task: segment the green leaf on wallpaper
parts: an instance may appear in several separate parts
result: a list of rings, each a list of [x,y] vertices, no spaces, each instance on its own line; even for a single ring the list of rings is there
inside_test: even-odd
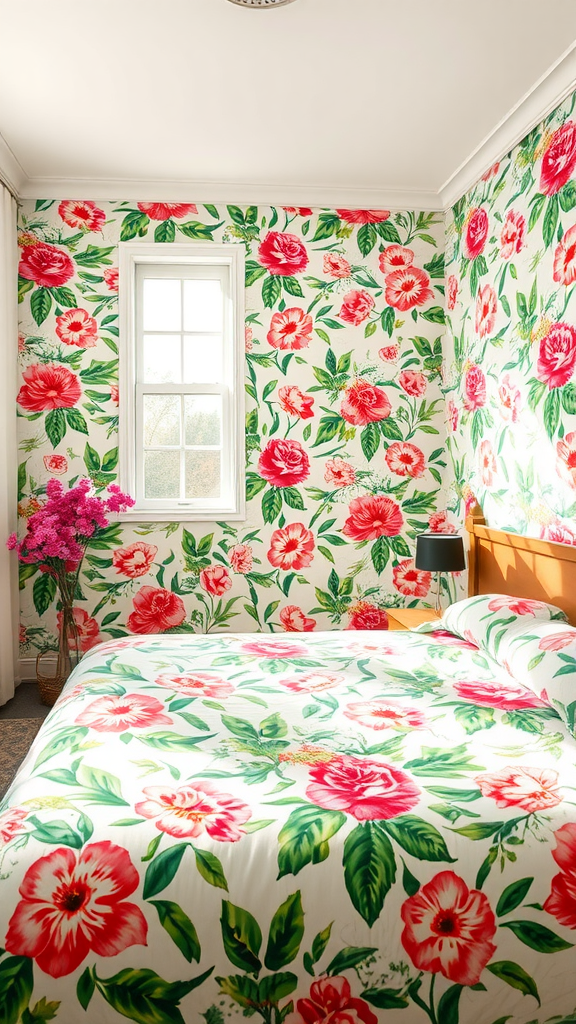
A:
[[[281,282],[284,289],[289,295],[295,296],[300,298],[304,297],[302,289],[300,284],[296,277],[292,276],[281,277]]]
[[[357,238],[358,247],[363,257],[365,257],[370,253],[376,244],[378,236],[375,228],[373,224],[368,223],[363,225],[358,229]]]
[[[32,280],[28,280],[18,275],[18,302],[20,303],[23,301],[25,294],[29,291],[34,288],[34,283]]]
[[[108,385],[118,379],[118,359],[107,361],[98,361],[93,359],[87,368],[81,370],[79,375],[84,384]]]
[[[544,405],[544,425],[549,438],[552,440],[558,428],[560,420],[562,402],[558,389],[554,389],[548,393]]]
[[[48,316],[52,305],[52,299],[49,289],[42,287],[38,287],[34,292],[30,300],[30,304],[32,315],[36,323],[40,326]]]
[[[56,597],[57,589],[57,583],[53,576],[47,573],[42,573],[34,580],[33,591],[33,600],[36,611],[39,616],[44,615]]]
[[[273,523],[280,514],[282,507],[282,501],[281,490],[275,487],[271,487],[264,495],[262,499],[262,513],[265,523]]]
[[[77,305],[77,299],[74,293],[70,288],[62,287],[55,287],[50,289],[53,299],[61,306],[71,308],[75,308]]]
[[[53,447],[55,449],[66,434],[66,418],[63,410],[59,408],[48,411],[46,415],[44,425],[46,433]]]
[[[555,239],[556,230],[559,216],[559,202],[558,195],[553,195],[549,197],[543,221],[543,240],[547,249]]]
[[[421,318],[422,318],[429,322],[442,324],[445,323],[444,309],[440,306],[433,306],[428,309],[420,313]]]
[[[116,468],[118,463],[119,453],[118,447],[114,447],[104,454],[101,467],[102,471],[108,473],[113,472]]]
[[[500,302],[503,309],[507,317],[511,317],[511,310],[510,305],[508,299],[503,293],[500,297]]]
[[[219,217],[219,213],[217,207],[211,204],[204,204],[204,207],[208,213],[212,218],[217,220]]]
[[[533,996],[540,1006],[541,1004],[538,990],[534,979],[519,965],[510,961],[498,961],[487,965],[487,968],[493,975],[524,994]],[[506,1017],[500,1020],[506,1021],[510,1018]]]
[[[576,414],[576,385],[573,383],[568,383],[560,390],[562,405],[565,412],[570,415]]]
[[[330,413],[320,418],[316,439],[312,447],[314,447],[332,440],[340,430],[344,422],[341,416],[337,413]]]
[[[518,920],[520,921],[504,922],[499,926],[509,928],[521,942],[540,953],[553,954],[573,947],[574,944],[567,942],[548,928],[535,922],[526,920]]]
[[[560,191],[558,195],[560,206],[563,212],[568,212],[576,206],[576,183],[574,180],[570,180]]]
[[[302,496],[296,487],[286,487],[281,489],[283,498],[286,504],[293,509],[304,510],[305,506]]]
[[[138,236],[143,237],[146,235],[149,223],[149,216],[137,210],[131,211],[123,218],[120,234],[120,241],[128,241]]]
[[[402,432],[396,421],[390,417],[389,418],[381,420],[379,424],[382,435],[389,440],[402,440],[403,438]]]
[[[396,227],[390,220],[386,220],[375,225],[376,230],[382,239],[388,242],[399,244],[401,244],[400,236]]]
[[[267,274],[267,269],[255,261],[251,260],[247,260],[245,266],[245,286],[247,288],[254,284],[257,280]]]
[[[443,278],[445,270],[444,261],[444,253],[439,253],[434,256],[432,260],[424,264],[424,270],[427,271],[431,278]]]
[[[249,502],[254,497],[267,486],[267,481],[256,473],[254,472],[248,472],[246,475],[246,498]]]
[[[101,467],[100,458],[97,451],[87,442],[85,446],[84,455],[84,461],[89,474],[95,473],[99,472]]]
[[[382,573],[388,563],[390,556],[390,548],[388,538],[381,536],[373,542],[371,550],[371,557],[373,565],[378,575]]]
[[[546,196],[538,192],[531,200],[531,209],[528,224],[528,232],[532,231],[540,217],[546,200]]]
[[[332,236],[334,232],[339,230],[340,226],[340,219],[335,213],[320,213],[315,234],[312,240],[314,242],[326,239]]]
[[[214,225],[210,226],[199,222],[191,221],[178,225],[180,231],[185,235],[190,238],[198,240],[204,240],[213,241],[213,231],[221,225]]]
[[[377,329],[377,321],[369,321],[366,325],[364,332],[364,337],[367,338],[371,337],[375,333]]]
[[[531,410],[534,411],[536,407],[544,396],[547,390],[547,385],[543,382],[534,378],[529,381],[528,405]]]
[[[396,318],[396,313],[393,307],[387,305],[381,314],[381,322],[384,332],[388,334],[389,337],[392,337]]]
[[[371,461],[378,449],[380,442],[380,431],[377,424],[373,422],[367,424],[361,432],[361,444],[363,453],[367,461]]]
[[[174,242],[176,231],[174,220],[169,219],[157,225],[154,234],[154,241],[158,243],[169,243]]]
[[[281,282],[277,276],[268,275],[264,281],[262,287],[262,297],[265,307],[269,308],[273,308],[275,304],[279,301],[281,293]]]
[[[89,435],[88,426],[84,416],[77,408],[65,408],[65,414],[68,425],[73,429],[84,434]]]

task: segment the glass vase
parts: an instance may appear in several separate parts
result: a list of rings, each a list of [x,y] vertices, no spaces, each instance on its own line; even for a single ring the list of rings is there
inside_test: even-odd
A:
[[[57,657],[53,672],[49,676],[42,671],[40,665],[43,658],[53,653],[49,651],[43,651],[38,654],[36,661],[36,676],[41,700],[43,704],[51,706],[55,703],[73,669],[80,659],[80,648],[78,632],[73,612],[73,605],[67,602],[62,602],[59,617],[59,639]]]

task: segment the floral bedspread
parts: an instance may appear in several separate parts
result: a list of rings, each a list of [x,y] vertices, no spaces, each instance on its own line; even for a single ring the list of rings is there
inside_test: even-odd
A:
[[[116,1024],[122,1017],[145,1024],[223,1024],[248,1018],[271,1024],[481,1024],[576,1021],[576,742],[545,697],[520,684],[472,645],[446,634],[330,633],[285,637],[256,635],[128,638],[99,646],[86,656],[47,719],[0,810],[0,1024],[30,1024],[55,1019],[58,1024]]]

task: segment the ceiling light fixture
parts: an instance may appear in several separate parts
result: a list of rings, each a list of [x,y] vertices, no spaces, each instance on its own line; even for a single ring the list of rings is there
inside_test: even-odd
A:
[[[279,7],[294,2],[294,0],[230,0],[228,1],[242,7],[253,9],[267,9]]]

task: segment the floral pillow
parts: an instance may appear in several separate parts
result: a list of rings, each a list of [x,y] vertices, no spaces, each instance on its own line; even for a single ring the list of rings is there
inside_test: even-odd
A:
[[[517,681],[523,683],[553,706],[566,724],[572,736],[576,737],[576,628],[563,622],[539,622],[510,636],[500,649],[509,671]]]
[[[442,618],[442,627],[454,634],[476,645],[500,661],[500,647],[503,641],[519,631],[524,632],[536,621],[559,621],[563,623],[567,621],[564,613],[556,606],[539,601],[496,594],[476,596],[457,602],[447,609]]]

